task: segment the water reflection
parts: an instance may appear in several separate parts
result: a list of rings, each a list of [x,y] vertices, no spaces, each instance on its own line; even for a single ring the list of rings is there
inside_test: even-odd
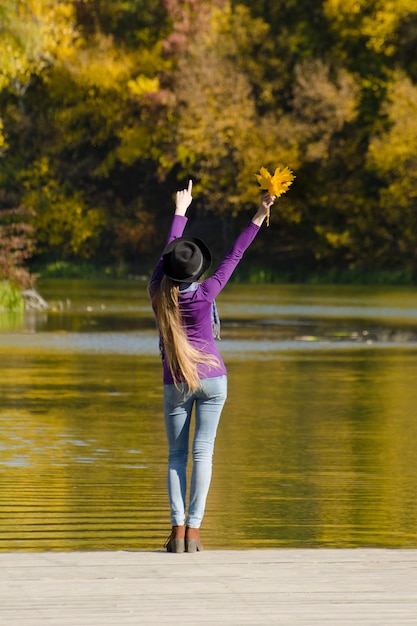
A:
[[[295,288],[247,288],[231,285],[219,302],[224,319],[222,348],[229,367],[229,397],[218,432],[213,479],[203,531],[207,548],[370,546],[417,547],[416,463],[417,425],[415,420],[417,359],[413,320],[416,302],[413,291],[401,290],[383,294],[378,290],[299,290]],[[76,284],[48,284],[42,293],[49,301],[71,295],[71,305],[26,319],[0,334],[0,550],[81,549],[161,549],[169,524],[165,486],[166,447],[162,421],[162,394],[156,336],[143,284]],[[339,315],[349,301],[355,309],[354,317]],[[399,313],[397,317],[385,317],[387,311]],[[302,307],[302,316],[290,313]]]
[[[286,347],[282,342],[329,342],[401,344],[417,343],[417,293],[414,289],[396,288],[376,288],[278,285],[252,286],[229,285],[219,300],[225,339],[236,341],[263,341],[267,344],[274,344],[277,349]],[[126,333],[130,333],[132,341],[138,343],[148,332],[153,334],[155,326],[150,313],[145,282],[107,281],[95,283],[93,289],[90,281],[68,281],[50,281],[42,284],[42,291],[50,305],[50,311],[0,315],[0,334],[7,331],[9,338],[2,337],[2,346],[9,342],[15,347],[21,340],[21,332],[36,335],[27,341],[41,346],[48,342],[62,342],[65,348],[65,334],[71,333],[77,350],[84,339],[87,351],[93,347],[95,334],[102,334],[96,345],[108,339],[112,333],[113,343],[126,344]],[[13,332],[19,335],[13,338]]]
[[[413,407],[417,398],[413,383],[416,374],[417,360],[415,353],[386,354],[371,350],[367,352],[294,354],[277,357],[281,369],[253,365],[252,380],[241,379],[245,365],[234,364],[231,378],[234,406],[227,409],[233,416],[222,428],[228,428],[225,454],[235,451],[232,466],[238,468],[245,490],[237,481],[235,488],[241,516],[249,507],[252,518],[245,528],[246,537],[250,537],[255,545],[269,545],[348,546],[367,545],[404,546],[416,545],[417,508],[412,496],[417,480],[417,471],[413,458],[416,452],[417,436]],[[255,388],[257,392],[256,414],[250,397]],[[236,413],[242,426],[236,430]]]
[[[8,368],[1,367],[2,389],[0,475],[1,490],[0,549],[66,549],[139,548],[150,545],[165,532],[164,447],[160,409],[161,398],[155,384],[158,373],[154,363],[138,362],[134,358],[71,354],[39,354],[29,350],[8,360]]]

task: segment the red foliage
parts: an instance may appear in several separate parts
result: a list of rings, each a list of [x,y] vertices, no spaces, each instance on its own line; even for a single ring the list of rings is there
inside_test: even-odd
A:
[[[33,285],[34,278],[30,273],[28,269],[23,266],[26,260],[32,256],[34,245],[33,234],[34,228],[24,221],[34,213],[28,209],[23,207],[17,207],[19,208],[0,210],[0,280],[7,280],[18,287],[25,288]]]
[[[209,3],[205,0],[163,0],[165,8],[172,21],[172,32],[163,43],[165,53],[170,56],[186,51],[194,35],[203,30],[210,15],[211,9],[215,6],[223,7],[225,0],[213,0]]]

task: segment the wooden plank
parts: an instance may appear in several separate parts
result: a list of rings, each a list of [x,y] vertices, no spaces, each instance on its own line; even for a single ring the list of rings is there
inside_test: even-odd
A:
[[[239,625],[284,624],[290,626],[343,625],[358,625],[399,626],[417,623],[417,550],[346,549],[336,550],[284,550],[211,551],[195,554],[169,554],[161,552],[0,553],[0,624],[7,626],[73,626],[182,625]]]

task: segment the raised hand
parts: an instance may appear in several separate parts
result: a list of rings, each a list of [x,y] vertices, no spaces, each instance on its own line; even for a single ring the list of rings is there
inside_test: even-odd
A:
[[[261,202],[261,208],[266,212],[264,213],[269,214],[270,207],[272,206],[276,199],[276,195],[270,195],[269,193],[265,193],[262,197]]]
[[[185,216],[186,212],[192,201],[192,180],[190,179],[188,184],[188,188],[177,192],[176,195],[176,205],[175,214]]]
[[[267,220],[267,225],[269,225],[270,208],[276,200],[276,195],[271,195],[267,192],[262,195],[262,196],[258,210],[255,215],[252,219],[252,222],[259,226],[261,226],[265,219]]]

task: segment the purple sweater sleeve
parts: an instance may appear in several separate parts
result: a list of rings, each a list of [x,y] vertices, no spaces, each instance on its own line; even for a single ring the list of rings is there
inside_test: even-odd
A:
[[[260,227],[250,221],[235,241],[232,247],[211,277],[204,281],[201,285],[202,290],[207,300],[211,300],[217,297],[220,292],[227,283],[236,267],[242,258],[244,253],[256,236],[259,231]]]
[[[168,235],[166,243],[163,249],[172,241],[177,238],[182,236],[186,225],[188,220],[185,216],[174,215]],[[163,275],[163,268],[162,270],[163,261],[162,254],[160,258],[156,265],[149,282],[149,292],[152,297],[160,283],[162,279]]]

